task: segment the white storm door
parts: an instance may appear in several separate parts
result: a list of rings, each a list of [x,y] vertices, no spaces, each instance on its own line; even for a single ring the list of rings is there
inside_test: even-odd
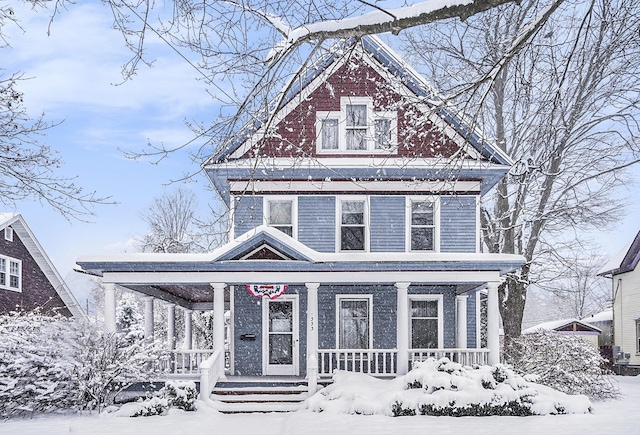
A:
[[[273,300],[263,298],[262,312],[263,318],[263,375],[286,375],[297,376],[299,372],[299,346],[298,295],[283,295]]]

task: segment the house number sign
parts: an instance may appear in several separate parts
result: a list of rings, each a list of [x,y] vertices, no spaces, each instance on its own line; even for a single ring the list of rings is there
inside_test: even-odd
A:
[[[280,284],[261,284],[263,285],[255,284],[250,285],[246,285],[247,289],[249,293],[256,297],[263,297],[267,296],[271,299],[276,299],[286,291],[288,285]]]

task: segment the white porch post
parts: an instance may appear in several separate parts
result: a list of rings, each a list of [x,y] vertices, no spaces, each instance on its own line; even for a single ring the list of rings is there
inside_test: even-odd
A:
[[[104,331],[109,334],[116,332],[116,303],[115,294],[116,284],[112,283],[105,283],[103,285],[105,293],[105,302],[104,325]]]
[[[225,283],[210,283],[214,290],[214,312],[213,327],[214,351],[220,351],[220,355],[218,359],[218,372],[221,378],[225,378],[225,355],[224,334],[225,330],[224,321],[224,295]]]
[[[456,297],[457,309],[457,316],[456,323],[457,327],[456,340],[456,347],[459,349],[465,349],[468,347],[467,342],[467,300],[468,296],[464,295],[459,295]]]
[[[175,350],[175,309],[176,305],[171,303],[172,304],[167,304],[167,348],[170,350]]]
[[[145,321],[145,330],[144,335],[146,339],[154,340],[154,298],[150,296],[144,297],[145,305],[144,319]]]
[[[317,378],[318,362],[317,358],[318,344],[318,293],[319,283],[306,283],[307,293],[307,374],[309,393],[314,394],[317,388]]]
[[[192,336],[192,315],[193,311],[185,308],[184,313],[184,350],[191,350],[193,341]]]
[[[500,363],[499,332],[499,324],[498,287],[500,283],[497,281],[490,281],[488,284],[487,311],[487,346],[489,350],[488,361],[489,365],[494,365]]]
[[[409,362],[408,348],[409,342],[408,297],[408,288],[410,284],[409,282],[396,282],[395,286],[397,290],[397,353],[397,365],[396,369],[398,375],[402,375],[407,374]]]

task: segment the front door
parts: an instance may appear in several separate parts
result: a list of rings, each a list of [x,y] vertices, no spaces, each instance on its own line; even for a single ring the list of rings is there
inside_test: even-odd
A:
[[[299,347],[298,295],[283,295],[275,299],[263,298],[263,375],[288,375],[297,376],[299,372]]]

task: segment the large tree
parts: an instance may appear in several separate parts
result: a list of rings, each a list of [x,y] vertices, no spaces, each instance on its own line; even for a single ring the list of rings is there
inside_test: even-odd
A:
[[[518,7],[506,5],[465,21],[408,33],[407,38],[412,53],[422,60],[439,86],[458,96],[458,103],[484,127],[484,133],[517,161],[514,167],[482,205],[481,214],[484,246],[489,252],[522,254],[527,262],[500,286],[500,307],[506,337],[515,337],[520,334],[527,289],[530,284],[555,278],[549,273],[565,255],[566,249],[575,249],[584,230],[603,227],[616,219],[624,202],[619,199],[619,188],[625,184],[624,169],[638,162],[640,158],[638,122],[640,118],[640,41],[637,31],[640,25],[640,4],[627,0],[566,1],[545,24],[530,42],[524,46],[486,86],[468,88],[468,84],[484,76],[504,55],[511,41],[542,7],[538,0],[526,0]]]

